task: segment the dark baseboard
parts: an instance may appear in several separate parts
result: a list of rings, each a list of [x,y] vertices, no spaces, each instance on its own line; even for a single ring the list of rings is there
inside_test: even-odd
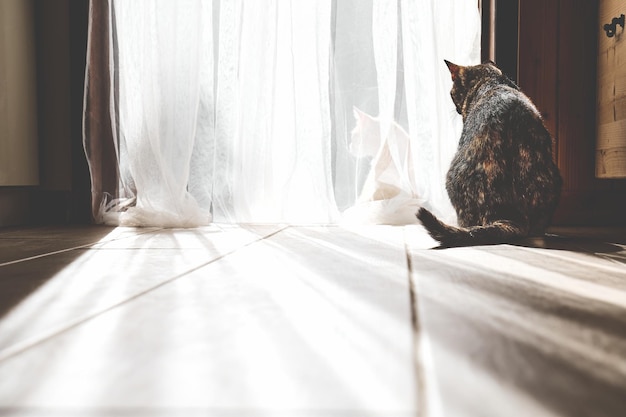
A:
[[[90,194],[67,191],[56,191],[42,190],[37,187],[0,187],[0,227],[60,224],[92,224],[90,202]]]
[[[0,227],[15,226],[30,224],[32,221],[30,210],[32,199],[33,187],[0,187]]]
[[[570,226],[626,226],[626,193],[622,192],[607,192],[607,190],[591,190],[587,191],[573,192],[563,191],[560,202],[553,219],[553,225]]]

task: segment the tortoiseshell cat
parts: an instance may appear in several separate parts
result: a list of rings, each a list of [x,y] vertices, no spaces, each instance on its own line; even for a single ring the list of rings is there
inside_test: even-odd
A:
[[[446,189],[457,214],[459,227],[444,224],[426,209],[421,208],[416,215],[432,237],[444,247],[505,243],[528,236],[543,235],[550,221],[559,199],[562,181],[559,171],[552,158],[552,139],[544,124],[540,114],[529,98],[492,63],[464,67],[445,61],[451,73],[453,84],[451,95],[457,111],[463,117],[463,128],[457,151],[451,163],[446,179]]]

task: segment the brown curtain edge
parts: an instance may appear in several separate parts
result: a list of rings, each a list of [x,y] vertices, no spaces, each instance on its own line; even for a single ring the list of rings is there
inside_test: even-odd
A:
[[[103,223],[101,207],[110,199],[118,197],[118,183],[119,173],[112,126],[111,103],[111,87],[110,58],[111,42],[109,6],[111,0],[90,0],[87,64],[85,84],[85,96],[83,120],[83,140],[86,157],[89,163],[91,179],[92,209],[92,217],[95,223]]]

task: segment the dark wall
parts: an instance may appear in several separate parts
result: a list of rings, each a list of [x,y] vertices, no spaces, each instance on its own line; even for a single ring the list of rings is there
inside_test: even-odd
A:
[[[40,187],[31,191],[31,223],[85,223],[90,221],[90,186],[88,169],[82,146],[82,110],[89,4],[89,0],[35,0],[36,37],[37,41],[38,106]]]
[[[91,213],[91,184],[88,166],[83,146],[82,123],[84,88],[88,30],[89,0],[70,0],[70,72],[71,76],[70,91],[71,112],[73,116],[71,125],[72,149],[72,165],[73,169],[72,182],[73,193],[70,204],[70,218],[73,222],[88,223],[92,222]]]
[[[519,0],[484,0],[480,2],[482,22],[481,57],[483,62],[490,60],[494,61],[503,72],[513,81],[517,81],[518,71],[518,24]],[[493,41],[493,51],[491,46]]]
[[[33,17],[36,43],[37,105],[39,181],[39,186],[25,187],[0,187],[0,226],[54,223],[81,223],[90,222],[90,183],[88,170],[82,146],[82,104],[87,36],[89,0],[28,0],[33,2]]]
[[[518,0],[501,0],[496,3],[496,24],[495,28],[496,32],[495,59],[498,66],[508,77],[517,82],[518,72],[518,16],[519,4]]]

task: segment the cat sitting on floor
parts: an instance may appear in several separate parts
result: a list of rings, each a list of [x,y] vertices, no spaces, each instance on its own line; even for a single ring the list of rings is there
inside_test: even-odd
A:
[[[405,224],[416,223],[415,212],[420,204],[417,193],[409,135],[400,125],[393,121],[388,122],[388,130],[380,118],[374,117],[356,108],[353,109],[356,124],[351,133],[350,152],[359,158],[372,157],[370,169],[355,206],[345,211],[343,216],[346,221],[361,223],[390,224]],[[382,134],[381,129],[387,130],[386,134]]]
[[[459,227],[455,227],[445,224],[423,207],[416,215],[432,237],[445,247],[504,243],[528,236],[543,235],[558,204],[562,182],[561,176],[552,156],[552,139],[544,124],[540,114],[529,98],[492,63],[473,66],[461,66],[445,61],[453,81],[451,96],[458,113],[462,115],[463,129],[456,153],[452,161],[446,177],[446,189],[457,214]]]

